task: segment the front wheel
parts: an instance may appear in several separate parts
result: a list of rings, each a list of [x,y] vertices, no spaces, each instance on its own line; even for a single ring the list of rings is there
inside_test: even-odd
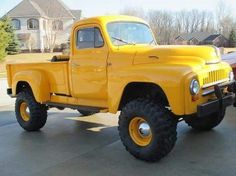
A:
[[[127,104],[122,110],[119,119],[119,125],[118,129],[121,140],[128,151],[134,156],[139,159],[144,160],[150,162],[154,162],[159,160],[167,155],[173,148],[177,139],[177,134],[176,130],[177,126],[177,122],[168,110],[163,107],[158,105],[152,101],[147,99],[137,99]]]
[[[47,109],[46,105],[39,104],[35,99],[31,91],[27,89],[18,94],[17,97],[15,105],[15,108],[16,118],[21,127],[27,131],[36,131],[42,128],[45,124],[47,120]]]
[[[194,116],[188,119],[185,119],[185,122],[194,129],[202,131],[208,131],[214,128],[220,124],[224,118],[225,116],[225,108],[221,113],[217,112],[201,118],[199,118],[196,116]]]

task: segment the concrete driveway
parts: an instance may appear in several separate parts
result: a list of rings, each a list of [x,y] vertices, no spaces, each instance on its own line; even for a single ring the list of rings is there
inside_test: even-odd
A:
[[[0,78],[0,106],[9,105],[14,103],[14,99],[8,98],[10,97],[6,94],[7,86],[8,88],[7,81],[7,80],[3,78]]]
[[[59,111],[54,109],[49,111],[49,117],[46,126],[39,132],[30,133],[26,132],[20,128],[15,119],[14,112],[14,106],[11,101],[6,97],[7,104],[1,99],[0,110],[0,176],[75,176],[79,175],[83,176],[87,175],[92,176],[139,176],[174,176],[236,176],[236,120],[234,108],[229,108],[225,119],[221,125],[214,130],[202,133],[192,130],[183,122],[178,125],[178,140],[174,149],[169,155],[158,163],[150,164],[134,159],[124,148],[119,139],[117,128],[117,115],[105,114],[97,114],[93,116],[85,117],[81,117],[79,113],[71,110]]]

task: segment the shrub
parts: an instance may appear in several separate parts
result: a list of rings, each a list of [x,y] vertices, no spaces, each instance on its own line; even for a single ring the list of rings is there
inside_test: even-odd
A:
[[[10,55],[18,54],[20,51],[20,44],[17,38],[13,27],[11,23],[11,21],[8,17],[4,16],[1,20],[4,24],[4,27],[5,31],[9,34],[10,38],[8,45],[8,47],[6,49],[6,53]]]
[[[6,56],[7,52],[6,54],[6,48],[8,47],[10,40],[10,38],[9,33],[6,32],[4,26],[5,28],[5,26],[4,22],[0,21],[0,60],[4,60],[2,59]]]
[[[233,29],[231,32],[229,37],[229,41],[230,47],[236,47],[236,31]]]

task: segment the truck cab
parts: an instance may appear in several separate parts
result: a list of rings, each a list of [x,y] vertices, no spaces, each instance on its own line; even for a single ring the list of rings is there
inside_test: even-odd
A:
[[[103,16],[81,20],[72,27],[70,43],[70,56],[56,56],[50,61],[42,63],[34,63],[12,64],[7,65],[8,82],[9,86],[8,93],[11,97],[16,97],[16,117],[20,125],[27,131],[35,131],[43,127],[47,119],[47,110],[52,107],[56,107],[60,109],[71,108],[86,114],[90,114],[102,111],[114,113],[121,111],[119,118],[119,133],[122,141],[128,151],[137,158],[147,161],[157,161],[168,154],[172,149],[177,138],[176,134],[177,122],[184,120],[192,127],[199,130],[209,130],[220,124],[224,117],[226,108],[234,103],[235,83],[232,68],[226,63],[221,61],[220,51],[215,46],[158,46],[149,25],[143,19],[127,16]]]

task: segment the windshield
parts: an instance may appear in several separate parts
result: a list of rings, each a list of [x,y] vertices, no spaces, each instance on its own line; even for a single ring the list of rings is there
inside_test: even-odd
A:
[[[126,45],[145,44],[155,44],[156,46],[156,43],[153,37],[152,33],[150,29],[146,24],[135,22],[112,22],[114,23],[110,23],[107,25],[107,29],[111,40],[113,44],[114,45],[118,46],[122,45]]]

